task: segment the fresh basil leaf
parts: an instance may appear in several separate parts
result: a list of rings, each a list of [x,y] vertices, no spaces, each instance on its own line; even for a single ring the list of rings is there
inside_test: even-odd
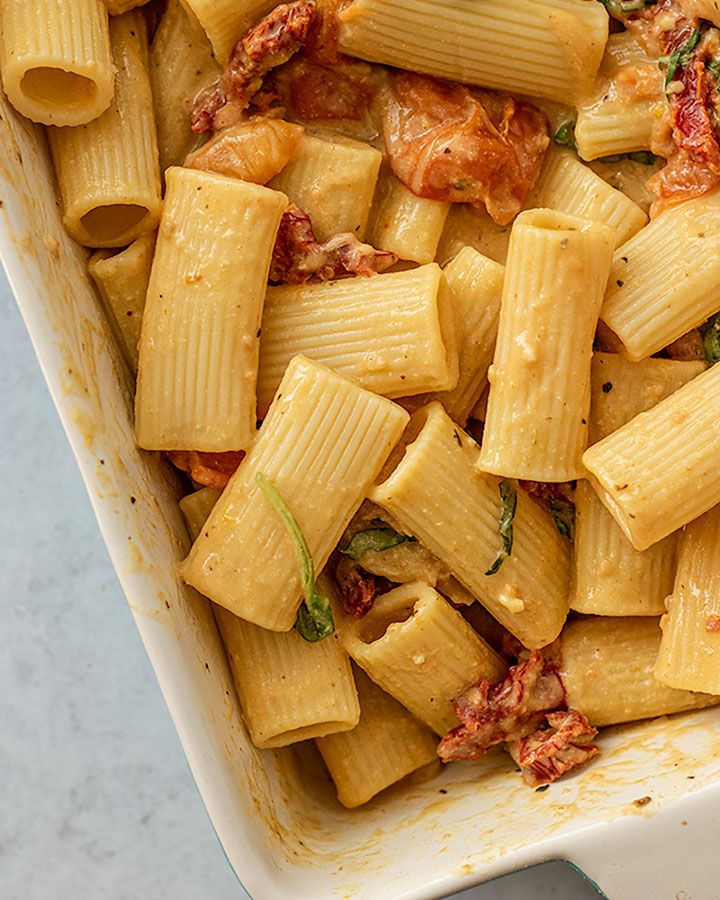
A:
[[[720,78],[720,58],[716,58],[706,63],[706,68],[715,79]]]
[[[652,165],[660,158],[649,151],[635,151],[626,153],[609,155],[594,160],[599,163],[615,163],[627,160],[645,165]]]
[[[554,135],[554,142],[561,146],[565,146],[577,152],[578,149],[574,133],[575,121],[569,120],[559,126]]]
[[[412,537],[401,534],[389,527],[369,529],[356,533],[346,548],[339,551],[353,560],[359,560],[369,552],[380,552],[388,550],[403,543],[416,541]]]
[[[645,9],[656,4],[657,0],[600,0],[612,16],[622,21],[628,14]]]
[[[700,329],[703,340],[706,362],[709,367],[720,361],[720,313],[717,313],[708,320]]]
[[[489,576],[497,573],[505,559],[511,555],[513,542],[513,524],[517,503],[517,492],[515,484],[511,480],[504,479],[499,484],[499,491],[502,502],[502,509],[499,521],[499,532],[503,540],[503,545],[495,561],[485,575]]]
[[[692,59],[693,52],[700,40],[701,34],[701,28],[698,26],[694,28],[688,41],[669,55],[663,56],[658,59],[658,66],[661,70],[665,69],[665,75],[664,86],[666,90],[673,81],[678,68],[682,68],[688,65]]]
[[[560,534],[566,537],[571,541],[574,541],[575,512],[575,506],[569,501],[552,498],[549,502],[549,509],[556,527]]]
[[[256,482],[285,525],[297,548],[301,563],[301,584],[304,601],[298,611],[295,627],[299,634],[308,642],[315,642],[332,635],[335,629],[332,613],[328,598],[317,593],[315,581],[314,565],[310,551],[303,533],[291,511],[274,484],[265,474],[258,472],[256,476]]]

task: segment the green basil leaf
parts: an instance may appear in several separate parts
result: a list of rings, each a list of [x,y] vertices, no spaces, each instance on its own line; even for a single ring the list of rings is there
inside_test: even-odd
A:
[[[388,550],[403,543],[416,541],[412,537],[401,534],[389,527],[369,529],[355,534],[347,547],[339,551],[353,560],[359,560],[369,552],[380,552]]]
[[[294,541],[300,557],[301,567],[301,584],[304,601],[298,611],[295,627],[301,637],[310,642],[315,642],[334,634],[334,622],[328,598],[317,593],[315,581],[314,565],[310,551],[303,533],[291,511],[272,481],[262,473],[256,473],[256,482],[263,493],[280,517]]]
[[[566,537],[571,541],[574,541],[575,512],[575,507],[571,502],[552,498],[549,502],[549,509],[556,527],[560,534]]]
[[[561,146],[565,146],[577,152],[578,149],[574,133],[575,121],[569,120],[559,126],[554,135],[554,142]]]
[[[708,320],[700,329],[703,340],[706,362],[709,367],[720,361],[720,313],[717,313]]]
[[[628,14],[645,9],[656,4],[657,0],[600,0],[607,9],[609,14],[622,22]]]
[[[698,26],[694,28],[688,41],[669,55],[663,56],[658,59],[658,66],[661,70],[665,69],[665,75],[664,86],[666,90],[673,81],[678,68],[682,68],[686,66],[690,63],[695,48],[700,40],[701,34],[701,28]]]
[[[495,561],[485,575],[489,576],[497,573],[505,559],[511,555],[513,542],[513,524],[517,503],[517,492],[515,484],[511,480],[503,479],[499,485],[499,491],[502,502],[502,509],[499,521],[499,532],[503,540],[503,545]]]

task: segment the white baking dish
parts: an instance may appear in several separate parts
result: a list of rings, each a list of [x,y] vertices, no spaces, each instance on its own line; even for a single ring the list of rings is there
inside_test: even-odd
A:
[[[571,859],[615,900],[673,899],[716,900],[720,897],[720,864],[715,847],[720,821],[720,710],[710,709],[608,731],[601,736],[602,760],[538,794],[523,784],[505,753],[491,753],[482,763],[450,765],[436,780],[393,790],[356,812],[341,808],[312,748],[280,752],[254,750],[247,741],[222,648],[207,602],[179,582],[174,569],[188,544],[170,476],[156,456],[138,453],[133,443],[131,391],[85,270],[85,255],[63,232],[43,134],[0,102],[0,196],[3,206],[0,253],[49,386],[87,486],[103,534],[202,795],[229,860],[249,893],[259,900],[346,898],[381,900],[436,898],[521,866],[553,858]]]

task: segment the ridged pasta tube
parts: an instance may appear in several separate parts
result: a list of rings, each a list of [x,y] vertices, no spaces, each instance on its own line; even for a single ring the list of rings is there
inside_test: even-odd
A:
[[[341,640],[346,650],[377,684],[441,736],[460,723],[451,701],[481,678],[493,683],[503,680],[507,667],[501,657],[471,627],[461,614],[430,586],[419,582],[411,582],[378,597],[367,615],[341,630]]]
[[[296,742],[351,729],[359,723],[360,708],[348,657],[342,649],[336,634],[314,644],[304,640],[296,631],[273,632],[244,621],[221,607],[215,606],[215,614],[230,664],[244,718],[253,744],[260,748],[282,747]]]
[[[671,688],[659,682],[653,675],[653,669],[660,645],[661,635],[658,619],[645,617],[616,618],[588,616],[571,621],[562,633],[560,644],[560,674],[567,693],[567,705],[586,716],[592,725],[600,727],[712,705],[720,702],[720,697]]]
[[[288,200],[281,194],[260,186],[198,170],[171,168],[166,173],[167,191],[148,291],[139,349],[139,363],[136,402],[136,439],[144,449],[184,449],[216,452],[248,449],[256,434],[256,387],[260,322],[270,260],[277,229]]]
[[[116,65],[115,94],[109,108],[99,117],[84,125],[47,129],[63,205],[63,221],[71,236],[87,247],[120,247],[128,245],[141,234],[156,229],[161,209],[161,189],[157,142],[147,62],[146,30],[142,12],[131,12],[111,19],[110,31],[113,56]]]
[[[113,96],[115,73],[110,45],[107,10],[100,0],[1,0],[2,38],[0,42],[0,64],[3,86],[12,105],[21,113],[34,121],[49,125],[76,126],[93,120],[107,109]]]
[[[437,762],[437,738],[429,728],[417,719],[404,707],[371,681],[361,669],[353,666],[360,706],[360,721],[353,730],[332,734],[315,741],[335,784],[339,802],[349,808],[354,808],[367,802],[381,791],[424,766]]]
[[[410,440],[401,459],[391,458],[385,480],[374,488],[369,498],[389,512],[401,528],[414,536],[449,567],[456,578],[510,631],[528,648],[543,647],[557,637],[568,613],[569,542],[559,534],[549,515],[520,490],[514,517],[512,551],[494,575],[487,575],[503,543],[498,529],[502,506],[499,490],[500,480],[477,470],[479,449],[473,440],[452,421],[437,401],[414,413],[407,432]]]
[[[668,599],[668,613],[661,622],[663,634],[654,671],[659,681],[674,688],[720,694],[720,506],[716,506],[689,525],[681,537],[676,578],[672,594]]]
[[[587,423],[590,406],[590,369],[594,334],[608,276],[615,236],[610,226],[548,210],[539,209],[522,212],[513,225],[506,268],[494,361],[488,372],[490,388],[480,463],[481,469],[495,474],[538,481],[559,482],[574,479],[584,474],[581,460],[587,441]]]
[[[392,402],[365,391],[313,361],[297,356],[289,365],[275,399],[252,448],[229,481],[182,567],[183,578],[211,599],[244,618],[270,630],[287,631],[293,626],[301,599],[301,566],[297,547],[284,524],[256,482],[256,473],[262,473],[272,482],[295,517],[310,549],[316,572],[320,572],[400,436],[408,420],[407,413]]]
[[[454,0],[354,0],[340,12],[340,50],[353,56],[447,79],[556,100],[563,103],[574,103],[588,90],[600,64],[608,34],[608,16],[600,5],[569,0],[476,0],[472,3],[458,3]]]
[[[718,475],[718,456],[720,449],[720,434],[717,412],[720,401],[720,366],[716,365],[699,375],[648,411],[638,415],[625,425],[588,449],[582,458],[600,496],[636,549],[643,550],[699,516],[720,501],[720,479]]]

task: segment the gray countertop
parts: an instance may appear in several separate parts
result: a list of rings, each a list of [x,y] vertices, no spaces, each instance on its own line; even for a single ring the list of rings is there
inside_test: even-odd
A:
[[[176,733],[100,536],[85,490],[5,279],[0,272],[0,460],[4,492],[0,516],[0,597],[2,604],[0,635],[0,764],[5,778],[0,798],[0,897],[10,900],[247,900],[223,855],[189,771]],[[468,900],[578,900],[599,896],[566,866],[552,865],[546,869],[523,872],[462,894]]]

